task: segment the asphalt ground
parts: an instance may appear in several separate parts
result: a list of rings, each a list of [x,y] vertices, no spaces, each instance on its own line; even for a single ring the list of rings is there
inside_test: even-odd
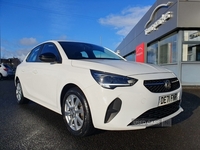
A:
[[[187,88],[183,90],[182,102],[183,112],[172,120],[172,127],[153,127],[142,130],[126,131],[97,131],[96,134],[86,137],[81,138],[72,136],[67,130],[63,121],[62,116],[47,109],[33,102],[23,105],[18,105],[15,96],[15,89],[13,80],[4,80],[0,82],[0,150],[73,150],[105,150],[109,149],[118,150],[158,150],[200,150],[200,88]]]

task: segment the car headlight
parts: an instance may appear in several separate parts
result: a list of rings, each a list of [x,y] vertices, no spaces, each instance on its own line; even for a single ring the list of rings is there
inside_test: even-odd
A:
[[[138,80],[136,79],[124,76],[113,74],[99,71],[91,70],[91,73],[96,82],[102,86],[102,87],[110,89],[115,89],[113,88],[120,87],[131,86],[135,84]]]

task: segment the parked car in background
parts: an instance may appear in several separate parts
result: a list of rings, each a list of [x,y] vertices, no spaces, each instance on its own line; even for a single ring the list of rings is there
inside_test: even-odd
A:
[[[7,77],[14,77],[15,73],[15,72],[9,65],[1,63],[0,66],[0,80]]]
[[[92,133],[94,128],[109,130],[130,130],[143,129],[149,126],[161,123],[174,117],[183,111],[180,105],[181,102],[182,90],[181,84],[174,73],[164,68],[154,65],[126,61],[125,59],[107,48],[87,43],[63,41],[48,41],[36,46],[27,56],[24,60],[17,68],[15,78],[17,103],[21,104],[26,103],[31,100],[62,115],[68,129],[73,135],[80,136],[85,136]]]

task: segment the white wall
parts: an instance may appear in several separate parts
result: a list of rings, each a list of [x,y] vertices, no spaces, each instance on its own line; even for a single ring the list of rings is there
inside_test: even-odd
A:
[[[166,68],[174,72],[177,77],[178,77],[181,82],[183,86],[200,86],[200,63],[182,63],[180,68],[179,69],[178,65],[163,65],[162,67]]]
[[[191,85],[193,86],[198,85],[199,87],[200,83],[200,63],[189,63],[187,64],[182,64],[181,69],[181,77],[182,85]]]
[[[162,67],[166,68],[172,71],[173,73],[174,71],[174,73],[179,79],[180,80],[181,80],[180,73],[180,69],[179,69],[177,64],[172,64],[170,65],[163,65]]]

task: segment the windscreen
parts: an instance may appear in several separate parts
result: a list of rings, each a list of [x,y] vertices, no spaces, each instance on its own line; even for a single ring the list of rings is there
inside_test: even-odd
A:
[[[99,46],[91,44],[86,43],[70,42],[59,42],[62,47],[64,50],[66,54],[69,59],[106,59],[119,60],[123,60],[122,58],[110,50],[106,48]]]

